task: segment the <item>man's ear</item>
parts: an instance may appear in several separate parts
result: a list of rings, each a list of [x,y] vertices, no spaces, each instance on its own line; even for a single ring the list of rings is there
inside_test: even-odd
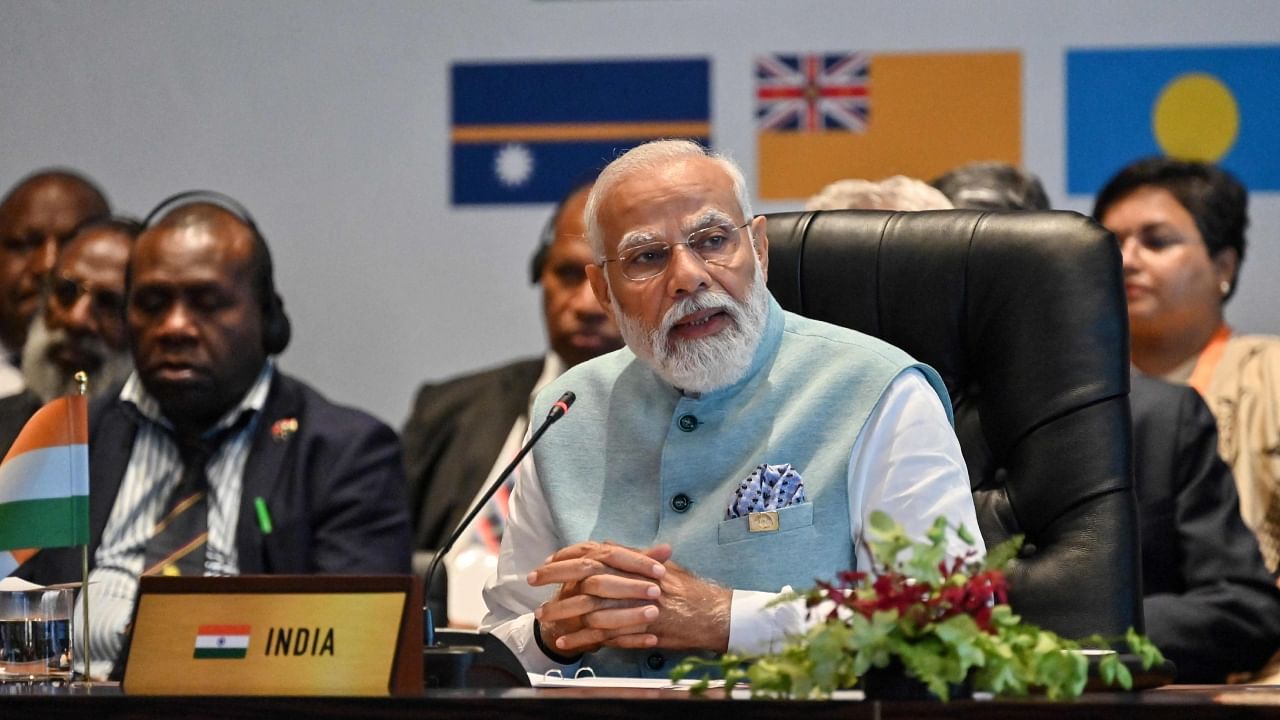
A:
[[[767,218],[763,215],[758,215],[751,221],[751,233],[754,240],[753,249],[759,259],[763,276],[767,281],[768,275],[768,264],[769,260],[767,230]]]
[[[585,266],[586,275],[596,300],[609,316],[612,321],[616,322],[607,279],[602,266],[592,263]]]

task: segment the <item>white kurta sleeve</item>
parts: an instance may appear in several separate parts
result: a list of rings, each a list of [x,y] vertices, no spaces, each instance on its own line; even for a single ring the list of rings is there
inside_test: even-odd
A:
[[[539,648],[533,637],[534,619],[532,610],[555,595],[556,588],[552,586],[535,587],[528,584],[526,575],[562,547],[530,455],[517,469],[495,575],[486,584],[483,594],[487,612],[480,629],[491,633],[503,641],[517,656],[528,672],[542,673],[552,669],[572,670],[574,666],[564,666],[547,657]]]
[[[970,547],[954,536],[949,536],[948,553],[954,557],[975,549],[981,555],[985,550],[978,527],[968,474],[957,437],[935,392],[921,372],[913,369],[898,376],[883,395],[851,455],[849,479],[850,527],[857,548],[859,568],[871,569],[871,559],[860,535],[874,510],[884,511],[903,526],[909,536],[922,540],[938,516],[945,516],[954,524],[964,526],[974,537],[975,545]]]
[[[948,551],[955,556],[975,548],[979,553],[985,552],[978,529],[967,471],[957,438],[936,393],[918,370],[909,370],[896,377],[874,408],[850,453],[848,480],[850,528],[860,568],[871,569],[871,559],[860,535],[872,511],[881,509],[902,524],[909,535],[922,539],[938,515],[944,515],[970,530],[977,544],[969,547],[953,537]],[[778,594],[735,590],[731,613],[729,651],[754,654],[779,650],[786,637],[802,634],[809,626],[802,600],[768,607]]]

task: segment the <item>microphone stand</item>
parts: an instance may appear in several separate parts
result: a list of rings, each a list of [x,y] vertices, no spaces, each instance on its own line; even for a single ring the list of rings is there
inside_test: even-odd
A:
[[[445,557],[475,518],[485,507],[489,501],[551,425],[564,416],[576,399],[574,392],[565,392],[552,407],[544,420],[521,449],[459,523],[449,537],[434,554],[424,578],[424,599],[429,599],[433,577]],[[429,686],[450,687],[465,687],[465,676],[476,655],[484,652],[484,648],[474,645],[457,645],[447,646],[437,642],[435,627],[429,600],[425,600],[423,609],[425,622],[424,674]]]

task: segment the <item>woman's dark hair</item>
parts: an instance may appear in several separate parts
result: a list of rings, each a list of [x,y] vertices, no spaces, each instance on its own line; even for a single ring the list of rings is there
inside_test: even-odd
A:
[[[1133,163],[1123,169],[1108,182],[1097,196],[1092,216],[1099,221],[1111,206],[1141,187],[1152,186],[1167,190],[1193,218],[1211,257],[1227,248],[1235,249],[1238,259],[1237,272],[1244,259],[1246,246],[1245,231],[1248,225],[1247,206],[1247,190],[1234,176],[1213,164],[1161,158],[1146,158]],[[1227,299],[1235,292],[1236,283],[1234,278]]]

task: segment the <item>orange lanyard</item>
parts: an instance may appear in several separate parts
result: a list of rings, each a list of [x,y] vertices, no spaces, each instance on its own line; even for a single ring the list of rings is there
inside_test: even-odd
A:
[[[1215,372],[1225,350],[1225,346],[1231,335],[1231,329],[1224,323],[1215,332],[1208,343],[1199,355],[1189,380],[1189,385],[1206,398]]]

